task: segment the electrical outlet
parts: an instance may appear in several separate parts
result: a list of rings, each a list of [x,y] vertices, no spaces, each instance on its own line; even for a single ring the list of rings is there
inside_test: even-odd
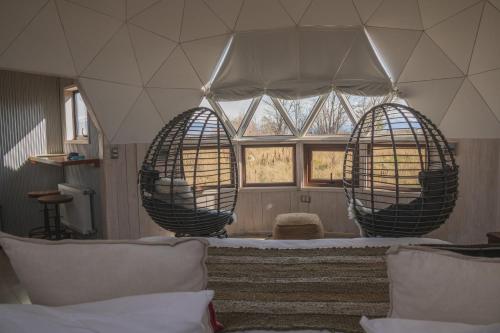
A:
[[[311,201],[311,197],[308,195],[301,195],[300,197],[300,201],[303,203],[310,203]]]
[[[110,150],[110,158],[113,159],[118,159],[119,157],[119,151],[118,146],[112,146]]]

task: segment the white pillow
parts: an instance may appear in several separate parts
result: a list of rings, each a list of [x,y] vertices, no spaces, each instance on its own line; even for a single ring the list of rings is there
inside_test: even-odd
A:
[[[0,242],[10,261],[21,283],[26,289],[33,304],[58,306],[92,302],[127,296],[155,293],[189,291],[199,291],[205,289],[207,284],[207,269],[205,264],[208,244],[205,240],[192,238],[177,239],[173,238],[154,243],[139,241],[89,241],[65,240],[57,242],[14,237],[3,234],[0,238]]]
[[[140,332],[155,333],[197,333],[210,332],[211,330],[204,321],[207,307],[213,296],[213,291],[203,291],[199,292],[187,292],[154,294],[126,297],[92,303],[60,307],[49,307],[37,305],[0,305],[0,332],[19,333],[111,333],[136,333]]]
[[[482,325],[500,322],[500,259],[471,257],[450,252],[426,247],[410,247],[400,246],[387,250],[387,263],[390,288],[391,308],[388,317],[397,318],[451,322],[457,322]]]
[[[370,320],[363,316],[360,323],[366,333],[496,333],[500,332],[500,324],[484,325],[473,325],[458,323],[443,322],[402,319],[385,318],[379,319],[374,319]]]

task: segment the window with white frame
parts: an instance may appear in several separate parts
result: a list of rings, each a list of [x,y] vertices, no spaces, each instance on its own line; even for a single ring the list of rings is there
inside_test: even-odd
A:
[[[261,97],[237,101],[218,101],[208,97],[204,99],[201,105],[214,109],[224,121],[233,137],[234,143],[239,147],[243,187],[266,186],[322,186],[341,187],[341,174],[343,159],[343,150],[356,123],[362,115],[374,106],[386,102],[398,103],[407,105],[405,100],[393,94],[382,96],[357,96],[332,91],[324,95],[288,100],[274,98],[265,95]],[[298,161],[303,164],[297,168]]]
[[[64,107],[65,141],[75,143],[88,143],[88,134],[89,130],[87,106],[81,94],[76,86],[72,86],[64,88]]]

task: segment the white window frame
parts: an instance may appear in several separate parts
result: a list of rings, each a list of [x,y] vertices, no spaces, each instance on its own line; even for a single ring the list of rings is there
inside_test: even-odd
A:
[[[64,138],[64,143],[69,144],[89,144],[89,136],[80,136],[75,133],[76,129],[76,114],[74,96],[75,92],[81,92],[76,84],[72,84],[63,88],[63,110],[62,114],[63,118]],[[67,126],[67,121],[66,116],[67,118],[66,101],[67,94],[71,94],[72,104],[72,121],[73,139],[68,139],[67,136],[68,129]],[[87,122],[88,126],[87,131],[90,132],[90,122],[91,120],[89,116],[88,107],[87,108]]]

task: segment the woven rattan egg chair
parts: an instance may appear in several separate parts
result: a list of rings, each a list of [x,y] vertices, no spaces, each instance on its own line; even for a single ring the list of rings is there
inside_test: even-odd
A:
[[[375,106],[360,119],[351,135],[345,154],[343,176],[343,183],[349,206],[349,215],[359,226],[363,236],[403,237],[420,236],[436,229],[447,220],[455,205],[458,191],[458,171],[453,152],[442,133],[426,116],[409,107],[392,103]]]
[[[178,236],[213,236],[222,237],[227,236],[224,227],[233,222],[233,213],[237,198],[238,186],[238,173],[235,153],[227,131],[217,114],[208,108],[197,107],[178,115],[161,130],[150,145],[140,171],[139,180],[143,206],[154,221],[163,228],[173,232]]]

